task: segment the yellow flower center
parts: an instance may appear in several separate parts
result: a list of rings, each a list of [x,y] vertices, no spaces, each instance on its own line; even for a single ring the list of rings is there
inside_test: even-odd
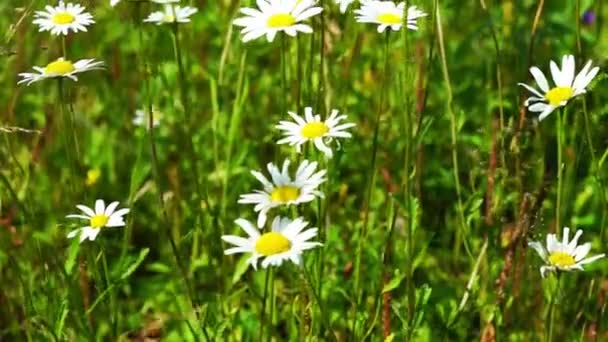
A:
[[[289,250],[291,246],[291,242],[287,238],[281,234],[276,232],[270,232],[262,235],[257,241],[255,245],[255,250],[264,256],[269,256],[285,252]]]
[[[549,257],[549,261],[552,265],[560,267],[567,267],[572,266],[577,263],[576,262],[573,256],[567,253],[563,252],[553,252]]]
[[[92,216],[90,219],[90,223],[91,227],[99,229],[104,227],[108,222],[109,221],[109,217],[103,214],[99,214]]]
[[[288,203],[286,202],[292,201],[298,198],[300,194],[299,188],[292,186],[279,186],[273,190],[271,194],[271,198],[273,202]]]
[[[75,17],[75,16],[69,13],[65,12],[61,12],[54,14],[51,20],[54,24],[61,25],[70,24],[74,22],[76,18]]]
[[[60,60],[62,59],[54,61],[48,64],[45,69],[45,73],[48,74],[65,75],[74,71],[75,71],[75,68],[71,61],[67,60]]]
[[[377,19],[380,23],[390,25],[398,24],[402,23],[402,19],[400,15],[395,14],[391,13],[382,13],[377,16]]]
[[[274,28],[285,27],[291,26],[296,22],[295,17],[288,13],[276,13],[278,14],[271,15],[267,20],[267,24],[270,28]]]
[[[557,106],[561,103],[570,99],[574,93],[574,89],[570,87],[555,87],[550,90],[546,93],[545,97],[549,104],[553,106]]]
[[[175,20],[175,16],[171,14],[166,14],[163,20],[165,21],[163,22],[169,23],[173,23]]]
[[[312,139],[316,138],[321,137],[329,131],[329,128],[325,123],[321,122],[309,122],[302,128],[301,133],[305,138]]]

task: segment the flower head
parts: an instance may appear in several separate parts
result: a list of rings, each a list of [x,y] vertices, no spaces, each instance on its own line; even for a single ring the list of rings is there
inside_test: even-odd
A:
[[[400,30],[403,23],[403,16],[406,3],[402,2],[397,5],[391,1],[364,1],[360,9],[355,10],[356,20],[361,23],[369,23],[378,24],[378,32],[384,32],[387,27],[389,27],[394,31]],[[415,6],[410,6],[407,10],[407,28],[411,30],[417,30],[417,19],[426,16],[427,14],[421,11]]]
[[[534,66],[530,68],[530,72],[541,90],[540,92],[534,88],[524,83],[517,83],[531,92],[533,96],[528,98],[525,102],[525,104],[531,112],[540,112],[539,120],[542,120],[559,107],[565,106],[571,98],[586,92],[586,88],[599,71],[599,67],[595,67],[591,69],[592,62],[588,61],[581,71],[575,76],[575,61],[573,55],[565,55],[562,59],[561,70],[554,61],[550,61],[550,67],[553,80],[555,87],[550,88],[545,76],[539,68]]]
[[[243,219],[239,219],[235,221],[248,235],[247,238],[231,235],[223,235],[221,239],[235,246],[225,250],[224,254],[229,255],[239,253],[250,253],[252,254],[248,261],[256,270],[258,258],[265,258],[262,262],[262,267],[266,268],[269,266],[280,266],[285,260],[290,260],[297,265],[301,265],[301,256],[304,251],[323,245],[318,242],[310,242],[309,240],[317,235],[317,228],[313,228],[305,229],[308,223],[301,218],[293,220],[283,217],[277,217],[273,220],[271,232],[262,233],[250,222]]]
[[[83,31],[87,31],[86,27],[94,23],[93,17],[90,13],[84,12],[85,8],[78,4],[66,3],[59,1],[59,4],[55,7],[48,5],[45,7],[45,11],[37,11],[35,14],[33,23],[39,26],[39,32],[48,31],[55,35],[67,35],[70,30],[74,32]]]
[[[144,21],[157,24],[157,25],[177,23],[183,23],[190,22],[190,17],[198,11],[198,9],[189,6],[183,7],[171,5],[164,5],[164,11],[157,11],[150,14]]]
[[[73,63],[69,60],[62,58],[56,60],[43,67],[34,66],[33,69],[38,73],[20,73],[19,76],[23,78],[17,84],[25,83],[29,84],[50,78],[66,77],[78,82],[76,74],[91,70],[103,69],[104,62],[100,61],[96,61],[93,59],[83,59]]]
[[[112,227],[119,227],[126,226],[123,218],[130,210],[126,208],[116,210],[120,202],[112,202],[106,208],[104,201],[98,198],[95,203],[95,208],[93,209],[83,205],[77,205],[76,207],[81,210],[84,215],[78,214],[67,215],[66,218],[75,218],[84,219],[88,221],[87,225],[72,231],[66,236],[71,239],[79,234],[81,242],[88,238],[92,242],[103,228]]]
[[[243,35],[242,40],[246,42],[253,40],[265,35],[269,42],[273,41],[277,33],[282,31],[291,36],[296,36],[297,32],[312,33],[312,29],[309,25],[301,23],[303,21],[322,12],[322,7],[315,6],[315,1],[311,0],[257,0],[258,9],[250,8],[241,8],[241,12],[247,16],[238,18],[233,21],[234,25],[244,27],[241,31]]]
[[[241,195],[238,203],[245,204],[255,204],[254,211],[259,212],[257,221],[258,227],[263,227],[266,221],[268,211],[273,208],[283,206],[296,205],[312,201],[317,197],[323,197],[323,193],[315,189],[325,181],[326,170],[316,171],[317,163],[305,160],[299,165],[294,178],[289,175],[289,170],[290,160],[285,160],[281,170],[271,162],[266,165],[272,179],[271,183],[262,173],[255,171],[251,171],[254,177],[258,179],[264,186],[263,190],[257,190],[253,193]]]
[[[582,235],[582,230],[577,230],[573,239],[569,241],[569,227],[563,228],[563,239],[560,243],[555,234],[548,234],[546,238],[546,250],[540,242],[534,241],[527,244],[536,250],[546,264],[540,268],[541,276],[545,277],[546,272],[584,270],[582,265],[590,263],[605,256],[605,254],[599,254],[585,259],[591,248],[591,243],[586,243],[581,245],[577,245],[579,237]]]
[[[284,131],[285,137],[277,142],[277,144],[286,144],[295,145],[298,152],[301,150],[301,145],[309,141],[313,142],[316,148],[323,152],[330,159],[333,155],[332,149],[325,145],[330,142],[335,138],[350,138],[352,135],[344,130],[356,125],[353,123],[349,123],[339,124],[342,120],[346,119],[346,115],[342,115],[338,116],[339,111],[334,109],[326,120],[322,121],[320,115],[313,115],[312,107],[306,107],[304,118],[292,112],[288,112],[295,122],[287,121],[282,121],[275,127]]]

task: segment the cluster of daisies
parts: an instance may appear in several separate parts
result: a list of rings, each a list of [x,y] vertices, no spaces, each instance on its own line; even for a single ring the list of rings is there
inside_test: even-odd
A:
[[[303,160],[292,175],[290,168],[291,161],[287,158],[280,167],[271,163],[266,164],[269,178],[259,171],[251,171],[252,175],[261,183],[262,188],[250,193],[241,195],[238,202],[242,204],[252,204],[258,216],[256,225],[244,219],[234,221],[248,234],[246,238],[233,235],[225,235],[221,239],[235,246],[227,249],[224,254],[250,253],[249,263],[256,269],[258,259],[263,258],[261,264],[263,268],[280,265],[284,260],[290,260],[298,266],[301,262],[301,256],[303,252],[321,245],[321,243],[310,240],[316,236],[318,229],[314,227],[308,227],[308,223],[302,216],[292,219],[278,215],[274,217],[269,229],[264,231],[270,210],[300,205],[325,196],[318,188],[326,180],[327,170],[318,170],[318,162]],[[334,139],[351,137],[347,129],[356,125],[352,123],[339,123],[347,117],[340,114],[338,110],[332,110],[330,115],[323,121],[320,115],[314,115],[311,107],[306,107],[303,117],[293,112],[287,112],[294,121],[282,121],[275,127],[283,132],[284,136],[276,144],[288,144],[295,147],[300,154],[302,145],[309,142],[328,158],[333,156],[331,144]]]
[[[322,12],[324,8],[317,6],[316,0],[256,0],[257,8],[244,7],[239,10],[246,16],[234,20],[233,24],[242,27],[242,41],[247,42],[264,36],[271,43],[280,31],[290,36],[296,36],[298,32],[307,33],[312,33],[314,29],[304,21]],[[395,31],[400,30],[404,22],[409,30],[417,30],[417,19],[427,16],[414,5],[407,8],[407,16],[404,21],[405,3],[401,2],[397,4],[392,1],[361,0],[359,9],[355,9],[356,21],[362,23],[369,23],[378,25],[377,32],[383,32],[389,27]],[[342,13],[346,12],[348,7],[355,0],[334,0],[340,7]]]
[[[317,234],[317,230],[301,217],[290,218],[277,215],[266,230],[266,225],[270,211],[282,207],[297,206],[325,196],[318,188],[326,179],[327,170],[318,170],[318,162],[305,160],[296,167],[295,174],[291,173],[289,160],[285,160],[280,168],[272,163],[267,164],[268,178],[260,171],[252,171],[253,176],[262,183],[262,189],[241,196],[238,202],[242,204],[252,204],[258,216],[256,225],[242,218],[234,222],[248,234],[246,238],[227,234],[221,238],[234,246],[227,249],[224,254],[250,253],[249,263],[256,269],[258,259],[262,258],[262,267],[277,266],[287,259],[299,265],[303,251],[320,246],[321,242],[311,241]],[[257,8],[241,8],[242,17],[235,19],[233,24],[242,27],[242,41],[248,42],[264,36],[271,43],[280,32],[292,37],[300,33],[313,33],[313,28],[305,22],[323,11],[316,0],[256,0]],[[554,86],[550,87],[546,77],[538,67],[532,67],[530,71],[540,90],[526,84],[519,83],[534,95],[524,102],[530,111],[540,113],[539,120],[543,120],[557,108],[566,106],[571,99],[586,92],[587,87],[600,70],[589,61],[577,75],[574,57],[566,54],[562,60],[561,67],[551,60],[550,68]],[[275,127],[285,135],[276,143],[292,145],[300,154],[302,145],[309,142],[329,159],[334,155],[330,144],[336,139],[352,137],[347,129],[353,127],[353,123],[340,123],[347,118],[334,109],[325,120],[314,114],[311,107],[306,107],[303,116],[288,111],[292,121],[282,121]],[[583,265],[604,257],[604,253],[586,259],[591,243],[577,244],[582,231],[578,230],[573,239],[569,241],[569,228],[565,227],[562,234],[563,238],[560,243],[555,234],[547,234],[546,249],[539,241],[529,242],[546,263],[541,268],[542,277],[549,271],[562,271],[581,270]],[[394,31],[401,30],[403,25],[409,30],[418,30],[417,20],[427,15],[415,6],[405,7],[405,2],[359,0],[359,8],[354,10],[356,22],[376,24],[378,33],[389,28]],[[65,37],[70,33],[84,32],[94,23],[93,16],[80,5],[59,1],[57,6],[46,6],[44,11],[36,11],[34,23],[39,26],[39,31],[49,31],[52,35]],[[104,200],[97,200],[93,208],[77,205],[81,212],[67,217],[87,220],[88,224],[69,233],[68,238],[79,237],[81,242],[87,239],[94,240],[102,228],[125,226],[124,217],[130,210],[125,208],[117,210],[119,203],[113,202],[106,206]],[[33,66],[35,72],[18,74],[22,78],[18,83],[30,84],[49,78],[78,80],[76,74],[103,68],[104,62],[93,59],[81,59],[73,62],[63,54],[43,67]],[[181,7],[178,0],[148,0],[164,6],[163,10],[152,13],[143,21],[159,25],[186,23],[198,9],[189,6]],[[335,0],[343,14],[355,0]],[[145,111],[138,111],[133,124],[142,125],[145,121]],[[110,0],[110,5],[115,6],[121,0]]]
[[[44,10],[35,12],[34,24],[38,26],[40,32],[49,31],[52,35],[61,36],[63,40],[70,33],[86,32],[88,27],[95,23],[91,14],[86,12],[86,8],[81,5],[59,1],[56,7],[47,5]],[[118,209],[119,202],[113,202],[106,206],[102,199],[95,200],[94,209],[81,204],[76,206],[82,213],[69,215],[66,217],[87,220],[86,225],[72,231],[66,236],[70,238],[79,237],[80,241],[89,240],[94,241],[102,229],[110,227],[121,227],[125,225],[124,217],[130,210],[126,208]],[[81,59],[74,62],[66,57],[65,44],[62,50],[63,55],[43,67],[33,66],[35,72],[18,74],[21,78],[17,84],[25,83],[29,85],[33,83],[47,79],[59,79],[68,78],[74,81],[78,81],[77,74],[92,70],[103,69],[105,63],[92,59]],[[190,16],[197,12],[196,8],[173,5],[179,0],[149,0],[152,2],[164,5],[164,9],[150,14],[144,21],[158,25],[190,22]],[[144,125],[144,111],[138,111],[133,121],[135,125]],[[114,6],[120,1],[111,0],[110,4]],[[157,125],[158,121],[154,121],[153,126]]]
[[[536,66],[531,67],[530,71],[540,90],[523,83],[518,83],[534,95],[523,102],[531,112],[540,112],[539,121],[541,121],[558,108],[566,106],[571,99],[586,92],[587,87],[599,71],[599,67],[592,67],[592,62],[588,61],[577,75],[574,55],[564,55],[560,67],[553,60],[549,63],[554,86],[551,88],[543,72]],[[578,246],[578,240],[583,232],[578,229],[573,239],[569,241],[569,227],[564,227],[562,234],[562,241],[560,242],[555,234],[548,234],[546,238],[546,248],[538,241],[529,242],[529,246],[536,250],[545,263],[540,269],[543,278],[548,272],[582,270],[584,265],[606,256],[601,254],[585,259],[591,248],[590,242]]]
[[[39,26],[39,32],[48,31],[57,36],[66,36],[71,32],[76,33],[81,31],[86,33],[87,27],[95,23],[93,16],[81,5],[59,1],[57,6],[47,5],[43,11],[37,11],[33,23]],[[17,84],[25,83],[29,85],[35,82],[51,78],[67,78],[77,81],[77,74],[84,72],[103,68],[104,62],[93,59],[82,59],[74,62],[65,56],[62,56],[42,67],[34,66],[35,72],[19,73],[20,79]],[[152,3],[164,4],[164,9],[150,14],[144,21],[159,25],[189,22],[192,15],[198,10],[190,6],[182,7],[172,4],[180,0],[148,0]],[[111,0],[110,4],[114,6],[120,1]]]

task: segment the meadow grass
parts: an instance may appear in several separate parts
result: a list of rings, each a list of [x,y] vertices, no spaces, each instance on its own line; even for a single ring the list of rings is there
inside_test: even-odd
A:
[[[39,31],[35,13],[60,2],[48,0],[1,1],[0,90],[0,314],[0,341],[150,341],[608,341],[606,306],[608,264],[600,257],[580,271],[574,269],[591,248],[590,257],[605,252],[608,221],[608,96],[605,71],[608,52],[606,1],[408,0],[403,11],[414,5],[427,15],[413,20],[417,28],[377,31],[378,24],[357,22],[357,11],[371,4],[354,1],[343,14],[334,0],[310,1],[323,10],[302,21],[313,33],[278,33],[270,43],[265,35],[249,41],[235,19],[244,17],[241,7],[258,8],[254,0],[181,0],[179,6],[197,8],[186,15],[170,5],[157,24],[143,21],[164,6],[147,0],[122,0],[112,7],[109,0],[78,1],[95,20],[82,31],[65,35]],[[583,86],[554,84],[550,62],[572,54],[577,74],[589,60],[601,70]],[[333,130],[327,119],[336,109],[346,134],[306,142],[297,149],[285,140],[291,134],[310,136]],[[112,215],[67,218],[79,203],[94,209],[97,199],[120,202]],[[277,204],[262,218],[246,195],[264,189],[260,174],[274,184],[266,197]],[[72,62],[87,58],[105,62],[102,70],[90,64],[73,80],[65,76],[65,64],[48,64],[61,57]],[[285,160],[292,178],[299,166],[310,165],[307,186],[277,184]],[[303,117],[310,106],[316,124],[289,130],[290,112]],[[29,85],[21,82],[35,65],[44,79]],[[528,70],[535,65],[549,78],[548,91]],[[292,227],[305,221],[298,233],[270,232],[271,227]],[[518,82],[541,90],[540,99],[526,102],[533,95]],[[578,243],[568,239],[579,229],[584,232]],[[309,1],[274,0],[295,6]],[[557,107],[545,118],[545,103]],[[246,253],[225,254],[236,246]]]

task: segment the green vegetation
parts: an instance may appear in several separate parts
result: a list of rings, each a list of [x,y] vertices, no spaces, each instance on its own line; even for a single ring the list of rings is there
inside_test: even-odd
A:
[[[358,2],[351,4],[344,15],[333,0],[316,1],[325,11],[304,21],[315,31],[291,37],[280,31],[272,43],[263,37],[244,43],[238,26],[232,25],[242,7],[256,7],[255,0],[182,0],[180,5],[198,8],[189,22],[157,25],[142,21],[163,5],[141,0],[122,0],[113,8],[107,0],[79,1],[96,21],[83,32],[58,35],[38,31],[34,14],[56,0],[0,1],[0,82],[0,341],[142,341],[148,338],[177,341],[607,341],[608,263],[604,257],[576,272],[549,272],[541,278],[540,266],[564,267],[573,264],[572,253],[552,254],[546,263],[528,243],[555,233],[561,242],[564,226],[585,231],[578,243],[591,242],[589,257],[608,251],[608,71],[607,4],[602,0],[545,1],[525,0],[408,0],[428,15],[417,20],[418,30],[377,31],[377,25],[355,21]],[[301,218],[319,230],[310,240],[324,244],[302,252],[300,267],[287,259],[279,267],[251,267],[248,254],[223,255],[232,246],[222,235],[248,236],[234,220],[258,221],[253,204],[238,204],[240,196],[264,187],[249,171],[256,170],[268,177],[267,163],[280,166],[288,158],[292,175],[303,160],[315,161],[326,174],[313,201],[270,209],[265,232],[275,217]],[[542,96],[550,102],[568,101],[541,121],[523,103],[532,94],[518,83],[540,89],[528,69],[537,65],[554,88],[549,61],[561,62],[564,55],[574,55],[577,74],[588,60],[601,69],[583,93],[570,99],[572,86]],[[324,119],[335,109],[355,126],[346,129],[353,137],[325,140],[333,152],[331,159],[309,142],[297,153],[295,147],[276,143],[286,135],[275,126],[281,121],[293,121],[287,111],[303,115],[307,106]],[[124,227],[98,228],[95,241],[66,238],[69,233],[90,223],[99,227],[110,223],[105,216],[88,221],[64,216],[79,213],[76,204],[93,207],[97,199],[120,202],[119,208],[129,208]],[[106,67],[77,74],[78,82],[60,76],[18,86],[23,74],[63,56],[71,61],[94,58]],[[274,234],[253,247],[269,253],[299,245]],[[283,189],[274,199],[297,197],[301,189]],[[73,66],[55,64],[41,72],[64,72]],[[314,126],[307,134],[321,133],[325,126]]]

